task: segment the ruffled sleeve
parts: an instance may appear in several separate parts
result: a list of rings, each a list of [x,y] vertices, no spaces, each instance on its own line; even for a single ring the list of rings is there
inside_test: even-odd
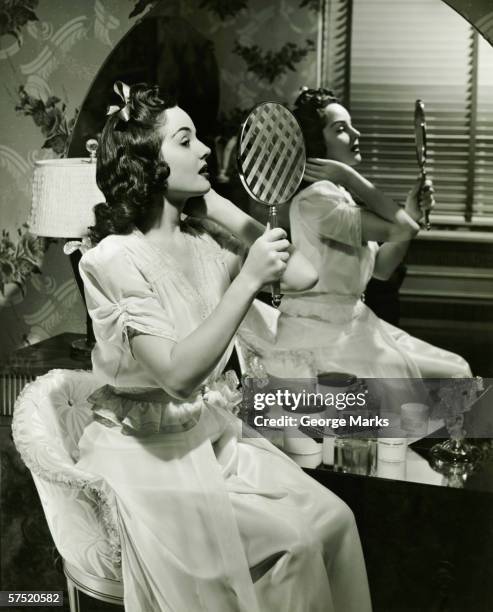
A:
[[[131,256],[119,242],[117,237],[108,237],[82,257],[79,267],[84,284],[86,299],[89,313],[93,322],[94,330],[97,340],[121,347],[129,346],[129,334],[139,333],[157,336],[170,340],[177,341],[174,325],[166,309],[156,296],[151,285],[139,269]]]
[[[298,200],[299,222],[311,233],[323,239],[331,239],[355,247],[360,247],[362,243],[361,216],[361,210],[352,200],[349,194],[329,181],[320,181],[298,194]]]

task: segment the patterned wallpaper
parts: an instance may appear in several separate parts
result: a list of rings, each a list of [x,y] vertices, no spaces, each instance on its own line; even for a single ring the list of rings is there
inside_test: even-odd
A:
[[[50,108],[59,132],[72,120],[101,64],[113,47],[139,18],[129,14],[148,9],[153,3],[147,0],[0,0],[0,109],[1,140],[0,145],[0,230],[7,229],[12,235],[28,219],[32,169],[34,160],[54,157],[63,147],[63,141],[51,142],[51,148],[42,148],[48,134],[42,132],[42,122],[37,114],[26,115],[14,109],[20,103],[19,90],[21,86],[31,98],[48,104],[51,96],[58,98]],[[221,112],[228,118],[237,109],[247,109],[259,101],[272,100],[291,103],[301,85],[315,86],[317,82],[318,35],[319,23],[319,0],[161,0],[162,6],[178,12],[213,42],[220,68]],[[35,342],[65,331],[84,331],[83,309],[67,258],[63,255],[60,244],[52,244],[45,255],[41,275],[33,275],[27,284],[25,295],[13,287],[7,287],[6,297],[0,296],[0,358],[22,344]],[[449,4],[492,33],[493,23],[490,0],[448,0]]]
[[[133,8],[147,8],[151,3],[144,0],[78,0],[72,3],[61,0],[9,0],[9,5],[25,9],[13,15],[11,33],[0,36],[0,77],[4,86],[0,91],[2,142],[0,146],[0,229],[7,229],[12,234],[28,219],[33,161],[57,156],[52,148],[42,148],[45,137],[35,123],[36,117],[23,115],[14,109],[19,103],[19,87],[23,87],[29,96],[46,101],[51,96],[59,97],[57,107],[64,108],[64,117],[68,122],[73,118],[103,60],[137,19],[128,17]],[[166,8],[174,4],[179,12],[214,43],[221,71],[222,109],[227,112],[237,107],[247,108],[264,99],[291,100],[301,84],[316,85],[316,52],[308,49],[304,60],[292,59],[298,74],[288,68],[280,78],[270,82],[249,71],[244,60],[232,52],[237,41],[245,47],[258,45],[274,54],[287,43],[307,46],[306,39],[317,40],[317,11],[300,5],[304,0],[290,0],[235,2],[184,0],[180,3],[165,0]],[[68,260],[61,251],[61,244],[52,244],[45,255],[41,275],[33,275],[27,284],[25,296],[13,286],[7,288],[5,297],[0,296],[0,326],[2,337],[0,356],[25,343],[32,343],[65,331],[84,331],[83,308]],[[0,0],[0,14],[8,4]],[[283,54],[289,53],[290,47],[284,47]],[[217,12],[228,7],[224,15]],[[277,57],[270,56],[272,65]],[[29,14],[34,20],[25,21]]]
[[[200,12],[196,10],[197,0],[184,0],[182,7],[182,16],[189,20],[193,25],[213,41],[220,67],[221,89],[221,109],[226,113],[236,107],[249,108],[259,102],[268,100],[291,103],[301,85],[315,86],[317,75],[317,35],[319,22],[318,11],[305,7],[300,8],[300,0],[276,0],[268,2],[264,0],[248,0],[248,10],[242,10],[235,16],[222,21],[212,12]],[[247,69],[245,62],[239,55],[233,52],[237,43],[245,47],[257,44],[261,49],[263,58],[268,51],[278,52],[286,43],[294,43],[303,48],[307,46],[306,39],[314,42],[314,51],[308,51],[306,57],[295,64],[295,71],[288,69],[272,82]]]
[[[100,65],[112,47],[131,26],[133,21],[127,17],[133,6],[129,1],[113,0],[79,0],[73,3],[62,0],[11,0],[0,2],[0,9],[2,29],[0,39],[0,112],[1,137],[0,150],[0,229],[9,230],[11,235],[27,220],[30,206],[32,168],[35,160],[59,156],[50,148],[41,148],[46,138],[35,123],[37,116],[26,116],[16,111],[15,107],[20,103],[19,88],[24,87],[29,96],[46,101],[51,95],[60,98],[59,108],[65,106],[65,117],[69,120],[73,117]],[[68,260],[62,253],[60,244],[52,244],[45,255],[41,275],[33,275],[27,284],[25,297],[13,286],[7,286],[5,298],[0,295],[0,356],[27,342],[31,343],[67,331],[84,331],[83,308]],[[8,25],[18,38],[5,32]],[[32,20],[25,22],[27,16],[32,16]]]

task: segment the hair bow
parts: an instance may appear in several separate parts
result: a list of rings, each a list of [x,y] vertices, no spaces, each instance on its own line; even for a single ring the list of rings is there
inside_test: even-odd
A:
[[[128,122],[130,117],[130,87],[121,81],[116,81],[113,88],[114,92],[121,98],[124,103],[124,107],[120,107],[116,105],[110,105],[107,111],[107,115],[112,115],[117,113],[120,118],[126,122]]]

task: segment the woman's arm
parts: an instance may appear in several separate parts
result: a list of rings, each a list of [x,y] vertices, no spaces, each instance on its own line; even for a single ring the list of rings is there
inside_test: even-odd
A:
[[[201,202],[194,201],[191,215],[205,217],[217,223],[233,234],[248,248],[264,233],[265,227],[259,222],[241,210],[230,201],[211,189],[203,198]],[[293,245],[289,245],[286,249],[290,256],[286,269],[281,278],[281,291],[290,292],[304,291],[314,286],[318,280],[318,273],[311,264]],[[185,212],[188,212],[186,207]]]
[[[383,244],[378,250],[375,262],[373,276],[379,280],[388,280],[394,271],[401,262],[406,254],[410,245],[410,241],[403,241],[401,242],[388,242]],[[406,200],[405,209],[409,216],[419,223],[422,219],[424,210],[431,210],[434,205],[433,187],[431,180],[427,179],[423,187],[423,201],[418,203],[418,195],[423,183],[420,177],[412,189],[409,193]]]
[[[247,312],[256,294],[262,285],[274,282],[284,273],[289,255],[285,251],[285,240],[281,239],[283,229],[266,230],[263,235],[255,241],[241,270],[224,295],[220,303],[206,320],[188,336],[176,343],[166,339],[150,335],[137,335],[131,340],[134,357],[154,378],[159,385],[172,395],[180,399],[185,399],[191,395],[215,367],[227,348],[237,329]]]
[[[373,277],[379,280],[384,281],[389,280],[395,270],[404,258],[408,250],[411,241],[402,241],[400,242],[386,242],[379,247],[376,257],[373,273]]]
[[[415,236],[419,230],[419,226],[413,218],[402,208],[353,168],[337,161],[311,158],[307,164],[305,174],[305,179],[310,182],[322,180],[329,180],[344,187],[365,204],[367,209],[362,210],[362,238],[364,242],[371,240],[382,242],[397,242],[409,240]]]

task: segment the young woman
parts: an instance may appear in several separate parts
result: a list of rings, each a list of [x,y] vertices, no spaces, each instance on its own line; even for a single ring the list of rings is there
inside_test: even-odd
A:
[[[423,211],[417,202],[420,180],[408,194],[405,205],[402,209],[354,169],[361,160],[359,145],[359,133],[352,124],[350,114],[327,89],[311,90],[305,89],[296,100],[294,112],[304,133],[308,159],[305,176],[305,187],[293,199],[290,209],[290,221],[293,244],[316,266],[319,276],[318,283],[307,292],[283,298],[277,329],[270,342],[265,341],[266,334],[260,327],[245,329],[241,335],[243,345],[260,355],[269,373],[282,377],[307,376],[329,371],[346,371],[361,377],[391,378],[471,376],[468,364],[459,356],[426,343],[379,319],[363,302],[366,285],[372,276],[383,280],[388,279],[407,251],[410,240],[417,234]],[[429,182],[425,187],[423,209],[433,206],[433,190]],[[352,196],[363,204],[357,206]]]
[[[108,118],[98,149],[97,180],[107,202],[96,207],[92,239],[98,244],[83,256],[80,266],[97,341],[93,356],[94,371],[103,385],[91,398],[96,420],[86,428],[80,442],[79,468],[102,476],[116,495],[126,609],[130,611],[299,612],[362,612],[371,610],[364,563],[353,516],[343,502],[308,477],[284,455],[264,439],[242,437],[241,422],[233,413],[240,397],[232,373],[222,374],[238,327],[261,287],[279,279],[286,288],[306,290],[317,281],[313,268],[289,245],[282,230],[267,230],[211,190],[206,161],[210,151],[198,138],[191,118],[156,88],[140,84],[129,88],[119,85],[125,104]],[[208,218],[197,221],[183,220],[184,211]],[[241,266],[243,246],[250,249]]]

